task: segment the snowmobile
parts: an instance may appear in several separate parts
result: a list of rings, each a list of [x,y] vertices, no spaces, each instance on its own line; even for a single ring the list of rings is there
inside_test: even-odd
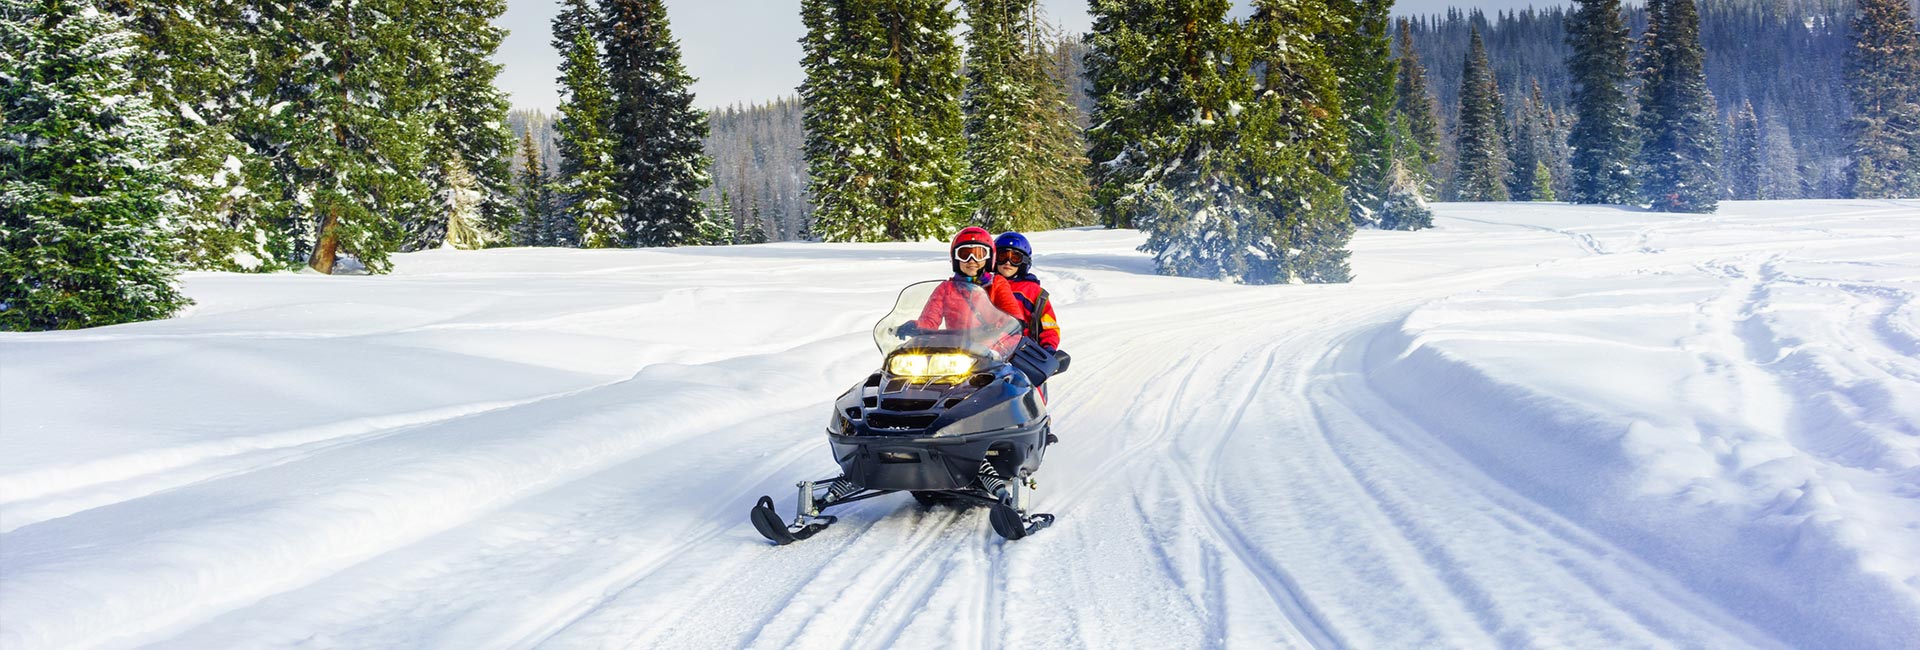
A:
[[[837,521],[828,509],[901,491],[908,492],[923,505],[986,505],[994,532],[1009,540],[1021,539],[1053,524],[1054,516],[1030,511],[1034,477],[1048,445],[1055,441],[1039,385],[1068,366],[1068,354],[1048,350],[1022,334],[1029,326],[996,308],[981,287],[952,279],[917,283],[902,290],[892,311],[875,325],[872,336],[884,359],[883,366],[836,399],[826,429],[830,449],[842,472],[838,477],[798,482],[797,513],[790,524],[782,521],[770,496],[761,496],[749,517],[758,532],[778,546],[807,539]]]

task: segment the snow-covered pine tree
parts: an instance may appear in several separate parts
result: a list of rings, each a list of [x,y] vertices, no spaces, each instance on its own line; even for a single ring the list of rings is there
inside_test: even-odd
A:
[[[1381,213],[1380,228],[1390,230],[1416,230],[1432,227],[1432,212],[1417,182],[1400,161],[1396,160],[1391,170],[1388,197]]]
[[[1730,144],[1725,153],[1726,159],[1727,179],[1731,197],[1737,200],[1752,200],[1760,198],[1760,181],[1762,160],[1760,126],[1756,115],[1750,102],[1743,102],[1741,111],[1735,114],[1730,130]]]
[[[1253,13],[1241,29],[1248,67],[1259,69],[1250,104],[1242,111],[1238,150],[1248,193],[1257,198],[1257,209],[1274,222],[1266,241],[1253,240],[1260,246],[1240,254],[1262,258],[1260,266],[1279,260],[1281,269],[1274,282],[1335,283],[1351,280],[1348,243],[1355,228],[1343,196],[1342,180],[1349,172],[1348,146],[1338,79],[1328,43],[1312,35],[1328,33],[1329,10],[1322,0],[1253,0]]]
[[[603,18],[597,30],[605,49],[603,54],[613,99],[609,133],[614,143],[614,193],[620,197],[620,239],[625,246],[672,246],[684,244],[696,238],[702,215],[701,191],[710,183],[709,165],[702,146],[708,133],[706,112],[695,107],[689,86],[694,81],[681,63],[678,43],[672,36],[663,0],[602,0]]]
[[[1759,185],[1761,199],[1774,200],[1804,198],[1803,181],[1798,162],[1798,155],[1789,132],[1777,116],[1777,111],[1770,110],[1762,118],[1761,138],[1763,157]]]
[[[1110,227],[1134,227],[1136,201],[1150,173],[1158,173],[1157,163],[1171,157],[1173,144],[1165,136],[1190,118],[1192,110],[1182,91],[1185,71],[1174,64],[1179,61],[1164,51],[1178,41],[1187,23],[1172,21],[1173,9],[1164,1],[1143,2],[1136,0],[1089,0],[1092,30],[1086,37],[1087,52],[1085,74],[1094,103],[1087,132],[1094,208],[1102,223]]]
[[[1566,22],[1567,42],[1573,51],[1566,64],[1574,86],[1571,101],[1575,115],[1569,139],[1572,172],[1568,201],[1586,204],[1622,204],[1636,202],[1634,167],[1636,141],[1629,96],[1629,32],[1622,15],[1620,0],[1573,0],[1578,7]]]
[[[359,0],[350,4],[318,0],[258,4],[259,21],[279,28],[260,37],[266,40],[258,60],[259,79],[273,89],[268,110],[255,137],[261,140],[255,149],[274,152],[275,181],[294,205],[281,225],[285,250],[276,251],[282,259],[302,261],[320,273],[331,273],[340,254],[352,255],[371,272],[384,272],[389,266],[388,256],[400,246],[403,224],[435,209],[430,185],[423,180],[431,114],[426,108],[434,89],[418,62],[432,57],[432,49],[413,34],[427,0]]]
[[[1509,197],[1505,184],[1506,147],[1501,137],[1501,108],[1499,95],[1479,32],[1476,27],[1471,34],[1469,50],[1463,63],[1460,113],[1457,119],[1456,151],[1458,160],[1452,182],[1454,199],[1462,201],[1507,201]]]
[[[1178,94],[1162,98],[1171,113],[1188,117],[1143,135],[1159,146],[1141,150],[1164,157],[1140,161],[1147,166],[1136,190],[1118,198],[1135,225],[1148,236],[1140,250],[1152,253],[1162,274],[1215,279],[1251,284],[1281,283],[1287,279],[1276,214],[1263,205],[1241,163],[1258,151],[1244,121],[1255,116],[1246,105],[1254,96],[1250,83],[1253,41],[1226,20],[1228,0],[1171,0],[1153,5],[1158,14],[1134,15],[1176,27],[1150,52],[1166,59],[1157,66],[1174,74]],[[1345,210],[1336,186],[1334,207],[1345,222]],[[1275,123],[1281,118],[1277,110],[1266,110],[1264,122]],[[1294,33],[1304,42],[1311,41],[1315,31]],[[1262,25],[1283,29],[1274,19],[1261,19]],[[1340,120],[1338,110],[1328,110],[1329,119]],[[1325,80],[1330,88],[1336,83],[1330,74]]]
[[[520,217],[510,166],[512,139],[506,123],[510,106],[503,92],[493,84],[501,66],[490,61],[505,34],[491,23],[505,10],[504,0],[431,0],[425,4],[424,20],[416,24],[418,35],[434,53],[431,58],[417,63],[431,76],[434,93],[428,106],[432,116],[432,135],[427,147],[427,176],[442,210],[425,212],[407,224],[406,250],[433,249],[448,241],[445,225],[455,205],[471,212],[460,215],[480,234],[479,243],[512,243],[511,231]]]
[[[1036,89],[1020,73],[1026,68],[1024,42],[1025,21],[1034,0],[963,0],[962,5],[967,15],[966,82],[962,97],[968,166],[966,184],[973,193],[974,212],[971,221],[997,231],[1015,229],[1016,212],[1037,190],[1034,175],[1026,164],[1032,161],[1030,144],[1024,118],[1030,113]]]
[[[1091,222],[1084,168],[1084,145],[1060,81],[1053,78],[1042,42],[1035,0],[968,0],[962,3],[968,15],[967,83],[961,99],[967,136],[968,186],[973,191],[974,222],[996,230],[1035,231]]]
[[[1540,198],[1540,167],[1546,167],[1551,154],[1549,140],[1553,134],[1549,123],[1546,96],[1540,89],[1540,81],[1535,78],[1532,82],[1532,93],[1513,115],[1513,140],[1507,143],[1507,158],[1514,162],[1507,178],[1507,194],[1517,201],[1552,201]],[[1546,194],[1552,194],[1550,185]],[[1551,181],[1551,170],[1547,175]]]
[[[751,203],[747,219],[738,228],[734,236],[734,241],[739,244],[756,244],[767,243],[770,239],[766,230],[765,217],[760,200],[756,197]]]
[[[1532,201],[1536,199],[1535,170],[1541,161],[1539,143],[1544,137],[1544,115],[1537,110],[1537,106],[1530,97],[1515,113],[1510,138],[1507,142],[1509,166],[1507,183],[1511,201]]]
[[[840,21],[842,0],[800,0],[800,12],[804,33],[801,40],[803,80],[797,90],[802,102],[802,124],[805,137],[801,151],[806,163],[809,196],[813,211],[795,234],[804,239],[812,239],[813,222],[823,210],[835,215],[833,221],[847,221],[848,209],[843,192],[829,188],[850,188],[855,173],[846,165],[852,150],[848,143],[852,130],[854,105],[846,94],[851,71],[845,64],[854,48],[850,31],[842,28]]]
[[[1350,276],[1345,245],[1353,230],[1340,182],[1347,170],[1347,149],[1337,79],[1326,50],[1328,7],[1319,0],[1255,0],[1253,16],[1242,25],[1225,22],[1226,0],[1176,0],[1129,15],[1141,24],[1162,26],[1162,41],[1146,52],[1163,59],[1134,69],[1165,72],[1172,93],[1155,96],[1153,106],[1182,119],[1163,122],[1133,151],[1164,157],[1140,159],[1142,177],[1115,202],[1149,238],[1142,249],[1153,253],[1161,273],[1256,284],[1346,281]]]
[[[190,302],[173,287],[178,271],[172,234],[164,229],[178,203],[168,200],[166,118],[135,90],[128,59],[135,36],[119,18],[101,12],[90,0],[0,0],[0,145],[0,330],[72,329],[167,317]]]
[[[1034,207],[1022,211],[1036,217],[1030,222],[1015,221],[1012,227],[1022,230],[1039,230],[1095,224],[1097,220],[1092,210],[1091,188],[1086,173],[1088,166],[1087,145],[1082,124],[1085,115],[1074,102],[1070,89],[1081,86],[1083,77],[1060,60],[1061,44],[1071,42],[1055,30],[1044,29],[1036,8],[1028,21],[1031,28],[1027,45],[1029,58],[1025,73],[1035,91],[1030,124],[1038,192],[1032,202]]]
[[[1640,188],[1654,211],[1702,213],[1715,211],[1721,190],[1714,163],[1718,158],[1714,103],[1705,82],[1704,59],[1698,36],[1699,19],[1693,0],[1648,0],[1649,26],[1645,47],[1640,88],[1641,161],[1645,171]]]
[[[1396,60],[1392,57],[1388,18],[1394,0],[1326,0],[1341,20],[1328,21],[1329,52],[1340,80],[1339,92],[1344,109],[1350,162],[1345,195],[1351,220],[1358,226],[1373,225],[1377,220],[1375,214],[1385,202],[1390,180],[1392,145],[1390,119],[1396,104],[1394,94],[1397,80]]]
[[[723,191],[712,204],[703,204],[701,219],[697,224],[695,235],[683,243],[689,245],[717,246],[734,244],[736,227],[731,197]]]
[[[555,34],[570,30],[574,35],[565,48],[560,80],[561,101],[555,126],[559,139],[557,147],[560,158],[558,174],[554,181],[557,219],[549,230],[555,246],[613,247],[622,245],[619,199],[613,192],[613,143],[608,133],[612,97],[592,33],[576,25],[563,30],[563,25],[595,16],[584,5],[584,0],[572,0],[572,4],[555,19]]]
[[[521,146],[521,157],[525,162],[517,180],[517,195],[521,212],[519,220],[513,230],[513,244],[520,246],[555,246],[554,239],[547,230],[551,223],[552,200],[545,164],[533,139],[533,135],[530,131],[522,135]]]
[[[809,234],[830,241],[872,241],[944,238],[970,213],[963,183],[966,168],[959,98],[963,81],[959,69],[959,51],[951,32],[957,19],[943,0],[808,0],[801,9],[809,33],[803,40],[807,78],[800,91],[806,104],[809,170],[816,173],[809,185],[815,208]]]
[[[1852,142],[1848,179],[1855,198],[1920,197],[1920,35],[1916,35],[1915,19],[1906,0],[1858,0],[1859,11],[1853,19],[1854,47],[1848,62],[1847,84],[1854,111],[1848,127]]]
[[[1396,63],[1395,103],[1393,119],[1397,122],[1396,133],[1404,133],[1395,139],[1395,158],[1418,185],[1423,196],[1429,198],[1436,195],[1435,177],[1441,157],[1440,127],[1437,116],[1436,102],[1427,86],[1427,71],[1421,63],[1414,45],[1409,21],[1403,18],[1399,22],[1398,57]]]
[[[137,91],[166,116],[168,140],[166,158],[173,161],[168,197],[178,203],[169,227],[182,244],[178,250],[189,267],[233,271],[264,270],[278,267],[265,245],[264,218],[285,208],[259,180],[270,163],[245,145],[244,116],[257,110],[249,87],[249,42],[242,30],[244,3],[228,0],[102,0],[100,9],[128,19],[127,26],[137,34],[137,49],[128,60]]]

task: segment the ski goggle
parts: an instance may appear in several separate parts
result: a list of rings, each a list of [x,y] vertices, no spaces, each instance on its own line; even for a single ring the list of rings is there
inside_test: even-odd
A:
[[[953,256],[956,261],[965,262],[985,262],[990,258],[992,253],[990,248],[983,245],[972,244],[960,246],[954,249]]]
[[[1026,255],[1020,251],[1015,249],[1002,249],[999,253],[998,264],[1010,264],[1018,266],[1026,263],[1028,259]]]

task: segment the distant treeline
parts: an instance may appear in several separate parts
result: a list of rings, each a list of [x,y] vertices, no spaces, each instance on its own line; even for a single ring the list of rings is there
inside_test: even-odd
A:
[[[1830,198],[1848,196],[1846,121],[1852,116],[1845,81],[1854,3],[1840,0],[1709,0],[1700,4],[1700,39],[1706,54],[1706,80],[1718,107],[1721,142],[1732,142],[1731,125],[1744,103],[1751,102],[1761,126],[1789,139],[1789,177],[1771,187],[1765,198]],[[1538,83],[1547,107],[1566,117],[1571,86],[1567,66],[1566,7],[1495,12],[1459,10],[1408,18],[1416,54],[1425,65],[1429,91],[1435,96],[1447,136],[1442,138],[1440,175],[1453,168],[1452,140],[1460,101],[1461,76],[1471,28],[1480,28],[1491,68],[1505,94],[1504,111],[1513,118],[1522,110],[1531,84]],[[712,161],[713,186],[701,194],[704,201],[715,204],[724,191],[737,219],[747,220],[757,202],[768,233],[777,240],[793,240],[805,232],[811,205],[807,196],[801,102],[789,95],[763,104],[737,105],[712,111],[705,151]],[[1087,48],[1078,35],[1055,35],[1053,63],[1084,129],[1093,106],[1082,74]],[[510,117],[516,138],[532,123],[544,158],[552,159],[551,117],[539,112],[517,111]],[[1645,6],[1628,6],[1623,9],[1635,39],[1644,35],[1647,19]]]
[[[1839,0],[1707,0],[1699,4],[1701,42],[1706,55],[1706,80],[1719,110],[1722,142],[1731,142],[1730,124],[1749,101],[1763,126],[1772,125],[1790,137],[1796,182],[1784,184],[1766,198],[1832,198],[1848,196],[1846,121],[1852,116],[1846,83],[1846,61],[1852,46],[1849,24],[1856,12],[1854,2]],[[1566,116],[1571,87],[1566,61],[1570,53],[1564,28],[1570,9],[1556,8],[1485,13],[1459,10],[1410,18],[1416,53],[1427,66],[1429,84],[1451,133],[1459,111],[1462,63],[1467,53],[1469,32],[1477,25],[1485,42],[1488,59],[1501,88],[1507,90],[1504,109],[1510,116],[1523,108],[1520,98],[1530,84],[1538,82],[1549,107]],[[1645,6],[1627,6],[1622,9],[1635,40],[1645,35],[1648,15]],[[1451,151],[1444,167],[1451,169]]]

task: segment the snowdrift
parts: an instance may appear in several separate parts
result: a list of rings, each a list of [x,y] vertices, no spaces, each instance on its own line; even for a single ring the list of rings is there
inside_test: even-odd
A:
[[[417,647],[1405,647],[1920,647],[1920,202],[1726,203],[1719,215],[1684,216],[1566,205],[1440,204],[1435,231],[1359,233],[1353,285],[1246,287],[1154,275],[1137,232],[1082,229],[1032,235],[1075,367],[1050,385],[1057,432],[1035,502],[1062,519],[1034,538],[1003,545],[979,511],[919,507],[903,494],[852,504],[832,530],[792,547],[769,548],[742,516],[753,499],[832,472],[822,429],[832,399],[879,362],[867,333],[903,285],[947,273],[942,244],[792,244],[640,251],[434,251],[398,256],[391,276],[189,274],[184,288],[199,304],[176,319],[74,332],[0,334],[0,648]]]

